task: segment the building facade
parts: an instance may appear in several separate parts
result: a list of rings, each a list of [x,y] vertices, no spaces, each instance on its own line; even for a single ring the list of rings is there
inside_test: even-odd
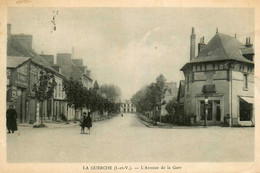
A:
[[[246,39],[246,43],[245,45],[238,41],[236,38],[217,32],[207,45],[204,42],[204,38],[201,39],[198,49],[199,51],[198,56],[194,57],[195,53],[195,40],[196,38],[194,30],[192,28],[191,43],[191,52],[190,62],[186,63],[182,68],[185,78],[185,87],[180,89],[184,89],[183,113],[182,117],[178,117],[186,124],[191,124],[202,125],[207,121],[207,125],[221,125],[225,124],[231,126],[255,126],[254,116],[254,64],[253,60],[254,56],[254,51],[249,37]],[[208,105],[205,105],[206,97],[208,100]]]
[[[28,92],[29,87],[28,82],[29,78],[28,78],[30,59],[29,57],[24,57],[8,56],[7,67],[7,103],[7,109],[11,103],[17,111],[17,117],[18,123],[29,123],[30,118],[27,112],[28,110],[28,104],[27,99],[29,92]]]
[[[31,123],[31,124],[39,122],[40,115],[44,116],[43,117],[44,121],[50,121],[62,119],[61,118],[62,113],[67,119],[73,119],[70,117],[74,117],[74,112],[75,112],[72,108],[68,108],[65,100],[66,96],[63,90],[63,79],[67,79],[64,75],[60,74],[60,67],[52,68],[54,55],[41,56],[36,52],[32,48],[32,36],[22,34],[21,36],[18,34],[15,35],[11,34],[11,26],[9,23],[7,27],[8,31],[7,58],[7,106],[11,104],[13,105],[17,111],[18,117],[18,123]],[[33,89],[34,84],[39,83],[40,73],[42,71],[52,73],[55,77],[57,84],[54,90],[54,94],[52,98],[40,104],[39,103],[36,98]]]
[[[136,108],[134,104],[129,100],[125,100],[127,101],[121,102],[120,107],[120,112],[123,113],[135,113],[136,112]]]

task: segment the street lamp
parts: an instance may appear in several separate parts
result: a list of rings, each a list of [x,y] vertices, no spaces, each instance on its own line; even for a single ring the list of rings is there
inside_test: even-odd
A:
[[[207,123],[208,109],[209,104],[208,101],[208,96],[205,96],[205,101],[204,99],[205,103],[205,116],[204,127],[207,127]]]

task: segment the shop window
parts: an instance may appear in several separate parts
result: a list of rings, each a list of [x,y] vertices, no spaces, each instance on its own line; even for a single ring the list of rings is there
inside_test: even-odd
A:
[[[206,115],[205,106],[205,101],[200,101],[200,114],[201,120],[205,120],[205,113]],[[207,120],[211,121],[212,119],[212,102],[210,99],[208,102],[209,106],[208,107],[208,113]]]

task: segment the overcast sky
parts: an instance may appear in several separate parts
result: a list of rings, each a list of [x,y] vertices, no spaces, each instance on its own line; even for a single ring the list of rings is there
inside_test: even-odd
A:
[[[168,82],[174,81],[178,83],[184,77],[180,69],[185,63],[189,61],[189,51],[191,28],[194,27],[196,36],[196,44],[203,35],[206,43],[215,35],[217,26],[219,32],[233,36],[236,34],[238,39],[245,44],[245,38],[250,36],[252,41],[254,41],[254,13],[253,9],[203,8],[9,8],[8,13],[8,21],[12,26],[12,33],[17,34],[21,33],[33,35],[33,47],[38,53],[53,54],[56,58],[56,53],[71,53],[74,46],[74,57],[84,59],[84,63],[91,71],[93,79],[98,81],[100,85],[106,83],[112,83],[117,85],[121,88],[122,94],[122,98],[128,99],[143,86],[154,81],[158,75],[162,73],[166,77]],[[56,17],[56,31],[53,31],[53,26],[51,22],[53,15],[53,11],[59,11]]]

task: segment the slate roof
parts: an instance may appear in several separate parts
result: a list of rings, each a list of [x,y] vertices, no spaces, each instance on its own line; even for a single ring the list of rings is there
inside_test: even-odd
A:
[[[252,54],[254,54],[254,49],[251,47],[247,48],[246,46],[246,48],[242,48],[239,50],[241,50],[243,55]]]
[[[253,48],[248,48],[235,38],[221,33],[216,33],[215,35],[198,55],[198,56],[193,59],[184,66],[181,70],[188,64],[194,63],[205,62],[215,61],[232,60],[254,64],[254,62],[247,59],[242,55],[245,54],[252,53],[254,52]]]
[[[7,59],[7,68],[15,68],[24,63],[30,59],[30,57],[24,57],[12,56],[8,56]]]
[[[8,44],[7,51],[8,58],[10,56],[15,56],[21,58],[26,57],[30,57],[32,62],[42,67],[43,68],[47,69],[51,71],[57,75],[63,77],[65,77],[53,69],[49,63],[42,57],[36,52],[32,49],[27,49],[22,46],[19,42],[18,40],[13,37],[11,38],[11,42],[12,43]]]

